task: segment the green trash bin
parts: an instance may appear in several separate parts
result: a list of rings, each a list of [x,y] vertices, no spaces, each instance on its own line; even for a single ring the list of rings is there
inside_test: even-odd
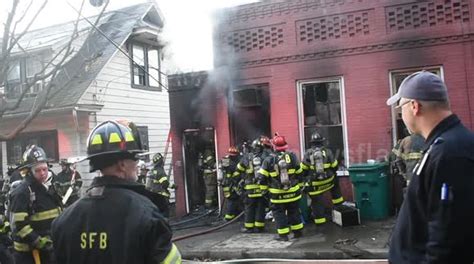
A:
[[[371,220],[380,220],[386,218],[389,213],[389,186],[388,167],[388,163],[375,163],[371,164],[365,163],[363,164],[354,164],[349,167],[349,172],[350,178],[355,188],[356,204],[360,211],[360,215],[362,219]]]

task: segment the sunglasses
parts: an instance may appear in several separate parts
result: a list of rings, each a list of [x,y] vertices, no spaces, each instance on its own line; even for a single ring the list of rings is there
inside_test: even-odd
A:
[[[413,102],[413,100],[408,100],[396,106],[395,109],[400,109],[405,105],[411,102]]]

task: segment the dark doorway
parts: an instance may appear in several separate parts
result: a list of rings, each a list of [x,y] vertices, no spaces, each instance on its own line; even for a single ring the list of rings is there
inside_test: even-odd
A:
[[[185,176],[185,188],[188,212],[204,205],[205,201],[205,186],[202,172],[200,169],[199,159],[200,155],[206,151],[206,149],[211,150],[215,153],[214,128],[210,127],[197,129],[186,129],[183,133],[183,156]]]
[[[261,135],[271,136],[270,111],[269,89],[268,84],[259,84],[255,85],[240,86],[231,92],[229,103],[229,112],[231,127],[231,136],[233,145],[239,145],[246,141],[250,142]]]

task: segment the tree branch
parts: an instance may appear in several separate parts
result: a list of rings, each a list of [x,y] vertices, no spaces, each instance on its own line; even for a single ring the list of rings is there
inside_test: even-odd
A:
[[[0,63],[0,84],[3,84],[5,80],[9,66],[9,60],[10,52],[6,52],[10,49],[8,49],[8,45],[10,42],[9,38],[10,34],[10,30],[13,19],[16,13],[16,10],[20,0],[13,0],[12,4],[12,8],[8,14],[6,22],[4,25],[4,29],[2,41],[1,59],[2,63]]]
[[[82,0],[80,11],[75,10],[79,13],[74,24],[74,29],[69,40],[53,58],[37,73],[34,76],[31,80],[27,80],[24,84],[24,88],[18,100],[12,106],[2,106],[0,101],[0,120],[6,112],[14,110],[18,108],[32,86],[36,84],[39,81],[44,81],[50,78],[46,85],[43,89],[36,97],[31,110],[28,114],[11,132],[4,134],[0,134],[0,140],[11,140],[31,123],[46,106],[53,89],[57,92],[64,88],[67,85],[56,83],[55,79],[64,68],[68,61],[67,60],[73,52],[72,44],[78,36],[78,27],[82,12],[85,0]],[[1,56],[8,56],[14,45],[19,45],[19,41],[27,32],[27,31],[40,12],[48,0],[45,0],[42,7],[38,11],[30,22],[26,29],[16,38],[11,34],[10,35],[13,39],[9,39],[10,47],[3,42],[2,46],[6,46],[7,55],[3,54]],[[108,4],[108,0],[97,17],[94,25],[98,24]],[[9,22],[8,29],[11,27],[11,22],[13,19],[14,14]],[[53,62],[60,57],[62,55],[61,59],[57,63]],[[93,26],[91,30],[88,34],[90,35],[94,29]],[[52,65],[53,69],[46,71]],[[17,2],[20,0],[15,0],[13,1]],[[9,36],[7,32],[7,37]]]
[[[27,33],[29,29],[46,5],[48,1],[49,0],[44,0],[42,5],[41,6],[37,11],[24,30],[17,36],[13,36],[14,32],[11,32],[11,35],[10,44],[8,52],[12,52],[11,51],[13,48],[23,36]]]

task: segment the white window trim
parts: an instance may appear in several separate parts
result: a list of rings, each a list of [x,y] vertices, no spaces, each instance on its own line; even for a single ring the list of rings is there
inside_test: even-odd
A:
[[[344,165],[347,169],[349,166],[349,155],[348,132],[347,125],[345,93],[345,84],[343,76],[327,78],[321,78],[299,81],[296,82],[297,96],[298,120],[299,133],[300,149],[301,157],[303,157],[305,152],[304,145],[305,145],[304,134],[304,119],[303,98],[302,91],[303,85],[309,84],[331,82],[339,82],[340,86],[340,93],[341,111],[343,131],[343,139],[344,149],[345,163]],[[338,171],[337,174],[339,176],[347,176],[349,175],[347,170],[343,171]]]
[[[414,72],[424,70],[439,70],[441,79],[444,81],[444,69],[442,65],[434,65],[436,66],[422,67],[416,67],[393,70],[389,71],[389,87],[390,97],[394,95],[395,93],[395,89],[393,81],[393,75],[399,73]],[[396,117],[397,111],[396,111],[394,106],[392,106],[391,109],[391,120],[392,128],[391,127],[392,134],[392,142],[394,147],[397,143],[397,136],[396,136],[398,132],[397,129]]]

